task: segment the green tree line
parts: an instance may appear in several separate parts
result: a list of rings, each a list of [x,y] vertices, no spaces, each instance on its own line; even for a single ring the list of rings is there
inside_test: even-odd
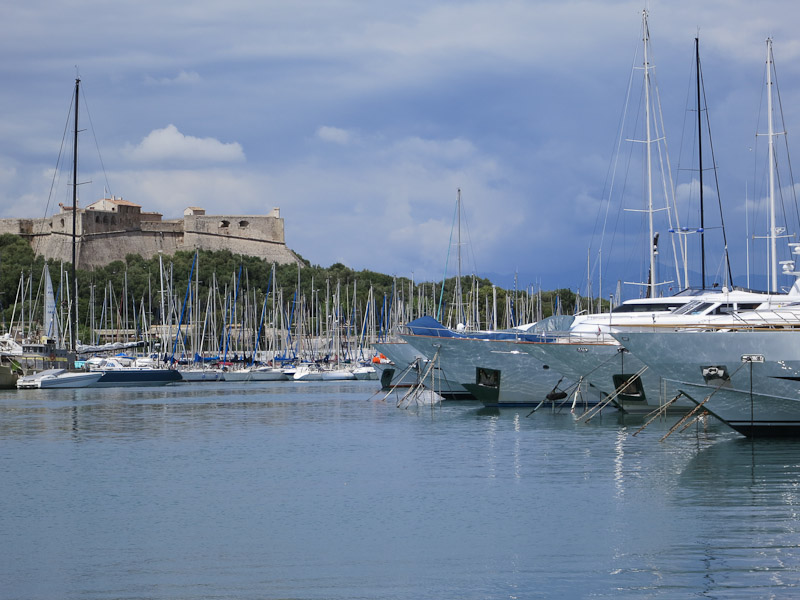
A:
[[[452,304],[457,283],[455,277],[448,278],[441,289],[442,282],[412,282],[409,278],[364,270],[357,271],[337,262],[326,268],[301,258],[303,265],[275,265],[275,288],[283,290],[285,302],[299,289],[298,296],[312,299],[312,285],[316,299],[324,301],[327,286],[341,285],[342,305],[346,297],[350,301],[342,310],[366,306],[370,287],[375,301],[373,310],[379,311],[390,302],[402,302],[412,305],[415,317],[424,311],[436,317],[440,305],[444,307],[439,316]],[[77,269],[77,275],[81,330],[87,326],[92,286],[95,291],[95,304],[102,301],[104,291],[109,284],[119,299],[127,289],[127,301],[138,306],[142,304],[150,311],[154,322],[158,322],[160,310],[161,269],[158,257],[147,259],[131,253],[124,261],[115,261],[103,267],[87,270]],[[47,263],[54,286],[58,289],[64,272],[69,273],[70,265],[36,256],[28,243],[19,236],[4,233],[0,238],[0,312],[6,331],[16,305],[20,302],[19,285],[21,275],[31,280],[34,299],[41,293],[41,280],[44,267]],[[241,272],[240,288],[264,297],[267,290],[272,288],[272,264],[258,258],[234,254],[227,250],[211,251],[199,250],[193,276],[196,280],[200,298],[205,298],[215,279],[219,289],[232,289]],[[498,312],[505,314],[507,306],[515,306],[525,294],[532,303],[531,289],[523,290],[494,289],[491,280],[464,275],[461,281],[462,291],[477,290],[479,318],[484,325],[487,320],[487,298],[497,299]],[[183,251],[162,258],[165,278],[179,302],[183,299],[195,256],[195,252]],[[559,305],[561,314],[571,314],[575,305],[575,294],[567,289],[536,292],[542,317],[553,315]]]

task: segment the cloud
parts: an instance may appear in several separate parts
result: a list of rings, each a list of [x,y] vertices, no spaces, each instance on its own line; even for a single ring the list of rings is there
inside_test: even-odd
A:
[[[126,153],[130,159],[141,162],[166,161],[188,161],[212,163],[221,163],[240,162],[246,159],[240,143],[224,143],[214,138],[199,138],[182,134],[172,123],[164,128],[151,131],[137,146],[126,149]]]
[[[171,78],[169,77],[164,77],[156,78],[149,75],[145,77],[145,83],[149,85],[189,85],[198,83],[202,81],[201,77],[197,72],[181,70],[177,76]]]
[[[103,11],[98,0],[87,0],[78,8],[60,4],[45,12],[11,7],[12,17],[0,23],[0,42],[14,59],[0,65],[6,86],[0,92],[0,164],[0,211],[10,216],[39,216],[53,187],[54,198],[70,192],[66,183],[39,174],[70,159],[58,147],[70,145],[72,64],[80,65],[83,77],[81,111],[91,107],[91,122],[82,116],[81,129],[96,126],[97,133],[81,135],[81,181],[95,180],[79,188],[87,203],[101,197],[106,183],[118,195],[176,217],[190,204],[248,215],[281,206],[289,245],[317,264],[341,263],[401,274],[442,276],[457,189],[461,187],[480,269],[498,273],[521,268],[562,285],[585,279],[586,248],[603,225],[619,246],[628,236],[618,197],[637,198],[638,151],[624,152],[630,161],[612,175],[614,147],[634,135],[617,129],[631,66],[640,66],[641,5],[625,0],[530,2],[511,0],[376,2],[298,0],[292,3],[200,0],[191,15],[178,6],[148,0]],[[687,80],[698,26],[723,197],[730,240],[750,238],[745,232],[765,229],[752,217],[745,223],[742,194],[755,198],[753,143],[765,56],[764,37],[773,36],[788,130],[793,133],[800,114],[796,73],[800,42],[794,24],[800,8],[783,2],[654,0],[650,3],[653,52],[674,172],[685,166],[673,150],[683,136]],[[92,136],[103,153],[103,169],[92,157]],[[731,251],[744,254],[745,242],[731,242]],[[78,30],[62,28],[68,11]]]
[[[165,219],[181,217],[186,207],[195,206],[206,208],[208,214],[266,214],[273,206],[268,194],[269,178],[263,175],[223,167],[198,170],[192,169],[148,169],[119,171],[111,174],[114,187],[113,193],[141,205],[145,211],[161,212]]]
[[[15,166],[11,165],[4,165],[0,164],[0,184],[6,185],[13,181],[17,174],[17,170]]]
[[[317,131],[317,137],[325,141],[331,142],[344,145],[348,144],[351,140],[352,135],[349,131],[331,126],[320,126]]]
[[[434,160],[444,162],[462,162],[474,159],[477,153],[475,146],[470,141],[458,138],[450,140],[440,140],[424,139],[420,137],[410,137],[397,141],[392,151],[402,156],[414,157],[419,160]]]

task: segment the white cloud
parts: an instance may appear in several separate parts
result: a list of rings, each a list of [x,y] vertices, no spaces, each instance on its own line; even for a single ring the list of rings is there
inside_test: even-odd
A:
[[[350,142],[352,136],[350,132],[346,130],[329,126],[320,126],[317,131],[317,137],[325,141],[346,145]]]
[[[177,76],[173,77],[162,77],[158,78],[147,75],[145,78],[145,83],[152,85],[186,85],[195,84],[201,82],[202,80],[198,72],[181,70]]]
[[[245,161],[245,156],[240,144],[234,142],[230,143],[224,143],[214,138],[199,138],[182,134],[174,125],[170,124],[166,128],[153,130],[136,146],[125,150],[130,159],[141,162],[164,161],[186,161],[226,163]]]
[[[583,278],[586,246],[609,186],[622,191],[622,177],[611,178],[609,162],[630,65],[639,63],[641,4],[625,0],[530,2],[515,0],[457,2],[412,0],[403,3],[301,0],[292,3],[200,0],[191,15],[178,6],[149,0],[99,11],[99,0],[86,0],[75,17],[73,6],[59,5],[47,12],[11,7],[11,17],[0,23],[0,45],[18,59],[0,66],[6,86],[0,92],[0,153],[2,157],[0,210],[10,216],[38,216],[52,186],[56,195],[69,192],[65,182],[38,175],[68,153],[58,151],[63,131],[69,147],[72,64],[80,65],[83,77],[81,110],[92,106],[92,122],[82,119],[81,129],[97,126],[97,133],[81,136],[81,181],[95,180],[79,189],[87,202],[101,197],[106,177],[92,157],[91,138],[96,138],[113,192],[174,217],[190,204],[245,214],[282,206],[288,244],[312,261],[328,265],[334,258],[353,266],[399,273],[441,273],[458,186],[471,213],[479,267],[498,272],[517,267],[569,281]],[[787,126],[792,135],[800,118],[797,65],[800,43],[794,24],[800,8],[783,2],[651,0],[651,35],[673,166],[681,132],[690,60],[698,26],[722,190],[732,240],[746,237],[740,198],[753,187],[753,143],[767,35],[774,38]],[[62,28],[68,9],[79,31]],[[612,204],[607,227],[615,227],[617,204]],[[743,251],[744,243],[731,244],[733,251]]]
[[[179,218],[186,207],[197,206],[205,208],[209,214],[266,214],[272,207],[271,200],[265,198],[269,182],[266,176],[250,173],[244,173],[228,168],[212,168],[203,170],[185,169],[161,170],[157,169],[128,170],[111,174],[115,194],[141,205],[145,211],[161,212],[165,218]]]

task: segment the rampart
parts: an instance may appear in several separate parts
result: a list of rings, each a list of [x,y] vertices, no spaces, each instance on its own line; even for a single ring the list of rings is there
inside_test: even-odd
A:
[[[161,253],[169,256],[180,250],[228,250],[235,254],[257,257],[280,264],[301,264],[300,259],[285,245],[284,224],[277,207],[267,215],[206,215],[202,208],[186,208],[183,219],[165,220],[157,213],[142,213],[140,206],[121,199],[111,198],[98,201],[76,213],[76,265],[81,268],[100,267],[133,253],[149,259]],[[72,262],[72,208],[61,206],[61,212],[51,217],[40,219],[0,219],[0,232],[19,235],[28,240],[35,252],[49,259]]]

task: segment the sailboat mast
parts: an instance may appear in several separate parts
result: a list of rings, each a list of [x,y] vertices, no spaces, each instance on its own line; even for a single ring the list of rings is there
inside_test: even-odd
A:
[[[777,261],[776,256],[777,246],[776,223],[775,194],[775,160],[774,137],[772,89],[772,38],[767,38],[767,64],[768,138],[769,192],[770,222],[770,244],[771,266],[771,276],[770,291],[777,292]]]
[[[75,92],[74,133],[73,156],[73,195],[72,218],[72,257],[71,276],[74,288],[73,300],[74,308],[74,325],[71,329],[70,342],[70,350],[76,351],[76,338],[79,318],[78,315],[78,286],[76,274],[76,235],[77,213],[77,191],[78,135],[79,95],[80,79],[76,77]]]
[[[655,298],[655,270],[656,248],[654,240],[653,198],[652,181],[652,152],[650,86],[650,69],[648,55],[649,33],[647,21],[647,13],[646,9],[643,13],[643,47],[644,69],[644,84],[646,115],[646,154],[647,176],[648,217],[650,250],[650,274],[648,284],[648,297]]]
[[[697,99],[697,116],[698,138],[698,157],[700,214],[701,269],[701,288],[705,290],[706,286],[705,257],[704,229],[704,200],[703,177],[702,136],[701,97],[701,81],[700,68],[699,45],[699,38],[695,37],[696,51],[696,77]]]
[[[461,260],[461,193],[460,187],[457,191],[457,280],[456,285],[457,307],[457,322],[463,322],[462,315],[463,308],[462,303],[461,270],[462,265]]]

